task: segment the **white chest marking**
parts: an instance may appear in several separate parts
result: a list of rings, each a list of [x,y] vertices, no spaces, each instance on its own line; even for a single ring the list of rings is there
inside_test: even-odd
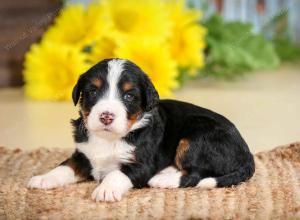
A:
[[[80,152],[84,153],[89,160],[92,166],[92,174],[95,179],[99,181],[110,172],[116,170],[120,168],[120,163],[129,162],[134,159],[133,151],[135,150],[135,147],[129,144],[122,140],[109,141],[98,137],[93,135],[91,135],[88,142],[82,143],[78,143],[76,147]]]

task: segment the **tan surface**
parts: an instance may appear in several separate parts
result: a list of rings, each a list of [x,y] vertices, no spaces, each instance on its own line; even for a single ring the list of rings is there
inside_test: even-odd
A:
[[[234,122],[248,143],[252,151],[256,152],[263,149],[269,149],[274,146],[300,140],[300,65],[284,65],[279,70],[250,74],[246,78],[233,82],[210,82],[196,81],[188,83],[184,88],[176,92],[175,98],[194,103],[213,110],[224,115]],[[77,108],[73,107],[72,102],[64,102],[58,103],[30,101],[24,98],[21,89],[7,90],[0,90],[0,121],[1,125],[0,136],[0,145],[12,147],[31,148],[36,148],[40,146],[51,147],[73,147],[70,119],[77,117]]]
[[[27,152],[0,148],[0,219],[51,219],[55,220],[60,219],[156,219],[255,219],[259,220],[274,219],[300,219],[300,142],[289,146],[276,149],[270,152],[259,153],[255,156],[256,170],[254,176],[247,182],[231,188],[204,189],[198,188],[176,189],[151,189],[131,190],[125,194],[120,202],[112,203],[97,203],[91,200],[91,194],[96,186],[96,182],[88,182],[61,187],[53,190],[28,190],[25,186],[31,176],[43,173],[58,164],[68,156],[71,152],[63,149],[49,151],[44,149]]]

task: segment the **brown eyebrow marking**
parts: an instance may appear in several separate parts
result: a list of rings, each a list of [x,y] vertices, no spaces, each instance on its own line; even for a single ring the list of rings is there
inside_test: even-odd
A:
[[[133,84],[129,82],[125,82],[122,87],[124,92],[131,90],[133,88]]]
[[[100,88],[101,87],[103,82],[102,81],[100,78],[93,78],[91,82],[92,82],[92,84],[98,88]]]

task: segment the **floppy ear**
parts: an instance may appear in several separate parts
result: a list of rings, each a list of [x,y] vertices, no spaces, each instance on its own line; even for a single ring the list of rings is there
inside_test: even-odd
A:
[[[152,110],[158,103],[159,99],[159,95],[150,79],[149,78],[146,74],[143,74],[143,83],[145,98],[146,98],[145,103],[145,110],[148,111]]]
[[[76,106],[79,100],[81,91],[82,91],[82,76],[80,76],[76,84],[73,89],[72,93],[72,97],[74,105]]]

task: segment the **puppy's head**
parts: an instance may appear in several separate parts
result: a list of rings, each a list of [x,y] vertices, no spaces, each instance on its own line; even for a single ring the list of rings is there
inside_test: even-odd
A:
[[[147,76],[140,68],[130,61],[122,59],[107,59],[100,62],[94,66],[85,73],[81,75],[73,90],[72,98],[75,106],[79,100],[81,112],[88,130],[92,133],[103,138],[110,139],[117,139],[125,136],[129,132],[144,125],[145,121],[145,116],[157,105],[159,98],[158,94],[153,85]]]

